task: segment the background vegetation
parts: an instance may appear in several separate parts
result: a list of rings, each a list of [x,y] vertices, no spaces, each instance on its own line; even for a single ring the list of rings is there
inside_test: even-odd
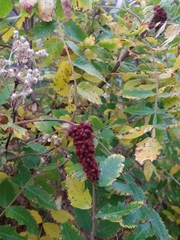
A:
[[[180,161],[180,146],[179,142],[180,130],[180,44],[180,1],[164,0],[154,0],[132,1],[129,5],[125,4],[122,8],[110,6],[111,1],[104,5],[99,0],[19,0],[0,0],[0,49],[0,204],[0,238],[4,240],[11,239],[46,240],[61,239],[65,240],[98,239],[150,240],[159,239],[164,240],[179,239],[180,233]]]

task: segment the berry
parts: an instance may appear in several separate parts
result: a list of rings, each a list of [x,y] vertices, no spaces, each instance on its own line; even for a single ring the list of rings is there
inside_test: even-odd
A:
[[[154,10],[154,15],[151,21],[150,22],[148,28],[149,26],[149,29],[155,28],[155,31],[158,31],[167,19],[167,14],[165,10],[160,6],[158,5],[159,6],[155,6],[153,10]]]
[[[73,143],[76,149],[75,153],[78,157],[78,162],[82,164],[83,168],[83,170],[86,174],[87,178],[92,182],[99,180],[99,176],[100,172],[94,155],[95,149],[93,141],[93,132],[92,125],[87,121],[83,122],[82,122],[78,125],[71,125],[68,130],[68,132],[69,136],[73,138]]]

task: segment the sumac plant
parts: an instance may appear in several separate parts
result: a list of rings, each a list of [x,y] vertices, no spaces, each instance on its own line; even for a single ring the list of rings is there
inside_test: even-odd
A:
[[[166,0],[123,1],[121,8],[110,1],[105,3],[98,0],[0,0],[0,162],[0,239],[55,240],[97,240],[101,239],[118,240],[164,240],[179,239],[180,233],[180,113],[180,1]]]

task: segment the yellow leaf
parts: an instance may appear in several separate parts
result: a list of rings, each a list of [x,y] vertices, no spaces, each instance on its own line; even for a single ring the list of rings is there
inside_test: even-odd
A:
[[[180,207],[176,206],[171,206],[173,205],[169,206],[178,214],[180,215]]]
[[[87,209],[91,208],[92,199],[88,189],[86,188],[85,187],[85,183],[83,182],[81,182],[68,176],[66,179],[66,183],[68,194],[68,198],[70,201],[72,206],[82,209]]]
[[[177,219],[176,221],[177,225],[180,225],[180,219]]]
[[[51,215],[54,220],[59,223],[63,223],[68,221],[70,220],[74,220],[74,218],[70,213],[65,210],[61,210],[55,211],[56,210],[51,210]]]
[[[170,173],[172,175],[176,174],[180,169],[180,165],[177,165],[177,164],[171,168]]]
[[[2,172],[0,172],[0,183],[6,179],[10,177],[6,174],[7,173]]]
[[[87,59],[92,60],[98,59],[97,58],[97,56],[94,51],[90,50],[91,49],[86,49],[84,52],[85,55]]]
[[[84,45],[85,47],[89,47],[94,46],[95,42],[95,37],[92,35],[91,35],[84,40]]]
[[[74,104],[70,104],[66,107],[65,108],[69,114],[70,113],[71,113],[75,111],[76,109],[75,105]]]
[[[42,222],[42,218],[39,214],[38,211],[34,210],[28,210],[34,218],[36,220],[37,224],[43,223]]]
[[[137,144],[137,147],[135,153],[135,159],[140,165],[144,164],[144,161],[148,160],[153,161],[157,159],[157,158],[160,153],[160,149],[162,149],[162,147],[156,139],[148,137],[148,138],[145,139]]]
[[[25,16],[21,16],[23,17],[20,17],[16,23],[16,26],[19,31],[20,29],[21,28],[23,23],[25,20]]]
[[[115,22],[110,22],[112,23],[109,23],[110,28],[114,31],[115,35],[115,36],[119,36],[123,34],[125,34],[129,32],[129,29],[125,26],[119,23]]]
[[[172,69],[174,71],[178,70],[180,67],[180,54],[176,59],[175,63]]]
[[[119,136],[118,134],[118,138],[123,139],[128,139],[130,140],[138,137],[143,135],[143,134],[148,132],[152,130],[153,126],[151,125],[143,125],[145,126],[133,128],[129,126],[123,126],[123,128],[121,130]]]
[[[38,14],[40,19],[46,22],[48,22],[52,21],[52,17],[54,10],[54,0],[38,0]]]
[[[28,234],[28,232],[26,231],[25,232],[21,232],[20,235],[20,236],[24,236],[23,237],[28,235],[28,239],[27,237],[27,240],[38,240],[37,236],[33,235],[29,235]]]
[[[53,240],[55,239],[49,236],[44,236],[39,239],[40,240]]]
[[[59,238],[60,228],[58,224],[51,223],[49,222],[45,222],[47,223],[43,223],[43,227],[46,234],[51,237],[54,238]]]
[[[159,181],[160,179],[160,177],[158,173],[157,172],[156,167],[150,162],[152,161],[147,160],[146,162],[145,160],[144,167],[144,174],[147,181],[149,181],[151,177],[153,172],[155,173],[158,178]]]
[[[8,42],[8,41],[12,36],[14,33],[15,28],[13,27],[9,28],[2,36],[2,39],[5,43]]]

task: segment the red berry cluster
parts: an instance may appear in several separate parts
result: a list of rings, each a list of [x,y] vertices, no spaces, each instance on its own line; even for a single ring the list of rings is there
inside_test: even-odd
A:
[[[154,9],[154,15],[151,21],[150,22],[148,28],[149,26],[149,29],[155,28],[156,31],[161,28],[161,27],[167,19],[167,14],[165,10],[160,6],[158,5],[159,6],[155,6]],[[159,24],[156,27],[156,25],[158,22]]]
[[[92,136],[93,131],[92,126],[89,122],[85,121],[86,122],[82,122],[78,125],[71,125],[68,131],[69,136],[73,138],[73,142],[76,149],[75,153],[78,157],[78,162],[82,164],[84,172],[85,172],[88,179],[92,182],[99,180],[99,177],[100,171],[98,168],[98,166],[94,155],[95,149],[93,141],[93,134]]]

